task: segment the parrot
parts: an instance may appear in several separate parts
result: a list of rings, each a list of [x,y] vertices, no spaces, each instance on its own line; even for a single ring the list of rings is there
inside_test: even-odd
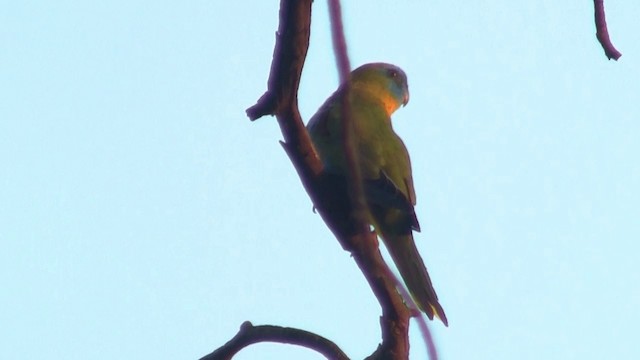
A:
[[[412,231],[421,231],[414,208],[416,201],[410,160],[407,148],[392,128],[391,115],[402,105],[406,105],[409,100],[408,82],[405,72],[395,65],[384,63],[370,63],[361,66],[351,72],[346,80],[324,103],[307,124],[308,133],[326,172],[346,177],[348,172],[343,146],[341,108],[346,96],[350,109],[349,115],[353,130],[352,139],[361,176],[364,195],[368,211],[368,221],[376,233],[382,240],[417,306],[432,320],[436,316],[448,327],[448,321],[434,289],[425,265],[416,247]]]

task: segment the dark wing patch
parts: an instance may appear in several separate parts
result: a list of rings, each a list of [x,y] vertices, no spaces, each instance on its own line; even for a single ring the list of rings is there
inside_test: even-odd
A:
[[[378,179],[369,179],[364,181],[364,189],[366,198],[370,201],[372,207],[392,208],[399,209],[405,216],[403,222],[406,222],[406,227],[420,232],[420,226],[411,200],[407,198],[397,185],[389,178],[384,171],[381,171]]]

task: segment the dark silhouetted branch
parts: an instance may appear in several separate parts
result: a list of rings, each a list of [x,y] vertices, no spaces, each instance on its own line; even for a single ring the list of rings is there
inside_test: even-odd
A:
[[[237,353],[244,348],[250,345],[262,342],[276,342],[302,346],[316,351],[324,355],[327,359],[336,360],[350,360],[347,356],[336,344],[325,338],[310,332],[294,328],[265,325],[261,326],[253,326],[249,321],[242,324],[239,332],[228,342],[223,346],[201,359],[202,360],[229,360]]]
[[[597,31],[596,34],[597,38],[604,50],[605,54],[609,60],[613,59],[617,61],[622,55],[614,46],[611,41],[609,35],[606,21],[605,16],[604,3],[603,5],[604,0],[594,0],[595,16],[595,23]]]

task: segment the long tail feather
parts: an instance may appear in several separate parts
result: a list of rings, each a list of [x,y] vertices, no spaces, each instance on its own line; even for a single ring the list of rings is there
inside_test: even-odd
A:
[[[448,321],[441,305],[439,304],[437,295],[434,289],[425,265],[416,247],[412,234],[406,235],[383,236],[383,240],[414,300],[421,310],[425,312],[429,319],[433,319],[434,315],[438,317],[447,327]]]

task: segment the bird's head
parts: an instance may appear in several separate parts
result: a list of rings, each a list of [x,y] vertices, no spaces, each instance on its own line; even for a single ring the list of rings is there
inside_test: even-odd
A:
[[[361,66],[351,72],[350,84],[359,88],[365,88],[374,94],[382,101],[389,115],[390,115],[402,105],[406,105],[409,100],[409,94],[407,78],[403,70],[394,65],[385,63],[370,63]]]

